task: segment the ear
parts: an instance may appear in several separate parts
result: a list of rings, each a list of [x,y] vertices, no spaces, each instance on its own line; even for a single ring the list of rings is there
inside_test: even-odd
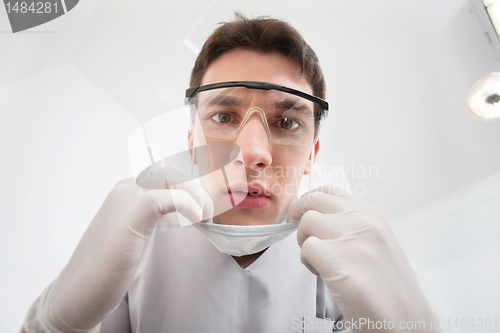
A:
[[[311,168],[311,162],[315,162],[313,161],[311,161],[311,154],[310,154],[308,163],[305,169],[304,174],[310,174]],[[319,151],[320,145],[320,141],[318,140],[314,146],[315,157],[314,160],[315,160],[317,155]]]
[[[187,134],[188,144],[188,148],[190,152],[191,156],[192,159],[194,164],[197,164],[196,155],[195,155],[193,159],[193,155],[194,151],[193,149],[194,137],[193,133],[189,130],[188,131],[188,136]]]

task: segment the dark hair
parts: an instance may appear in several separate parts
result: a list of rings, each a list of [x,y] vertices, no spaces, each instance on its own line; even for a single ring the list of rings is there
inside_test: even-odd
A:
[[[236,13],[236,19],[231,22],[222,23],[206,41],[197,58],[191,74],[190,87],[201,85],[202,78],[210,64],[218,57],[224,53],[236,49],[247,49],[264,53],[279,52],[300,66],[313,90],[313,95],[325,99],[325,85],[323,73],[319,65],[319,61],[315,53],[298,32],[289,24],[283,21],[266,17],[260,17],[253,19],[246,18],[242,14]]]

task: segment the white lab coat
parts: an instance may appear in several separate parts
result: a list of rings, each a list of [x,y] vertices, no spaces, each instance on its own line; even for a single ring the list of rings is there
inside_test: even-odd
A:
[[[258,259],[245,269],[241,268],[231,256],[220,252],[193,226],[182,227],[167,215],[158,222],[147,246],[134,280],[126,298],[101,324],[101,333],[131,332],[136,333],[196,332],[217,333],[221,332],[244,333],[268,332],[272,333],[289,332],[302,332],[302,318],[328,318],[332,320],[341,320],[341,314],[331,294],[321,279],[310,273],[300,260],[300,249],[296,241],[296,232],[266,250]],[[318,329],[314,332],[332,331]]]

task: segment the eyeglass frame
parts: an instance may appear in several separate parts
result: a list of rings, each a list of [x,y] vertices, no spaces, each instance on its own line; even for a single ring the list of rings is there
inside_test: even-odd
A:
[[[275,90],[285,92],[308,100],[318,105],[319,107],[319,114],[314,114],[314,120],[319,122],[317,131],[319,132],[321,121],[327,118],[329,111],[329,106],[328,102],[316,96],[288,87],[266,82],[252,81],[230,81],[226,82],[220,82],[197,86],[186,89],[185,94],[185,99],[184,104],[189,106],[189,100],[197,93],[221,88],[242,87],[250,89],[263,90]],[[315,144],[317,140],[317,133],[316,136]]]

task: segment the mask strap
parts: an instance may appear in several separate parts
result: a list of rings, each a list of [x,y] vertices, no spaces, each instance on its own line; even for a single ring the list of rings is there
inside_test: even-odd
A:
[[[152,152],[152,151],[144,125],[145,124],[141,124],[141,129],[144,137],[148,152],[151,161],[151,165],[153,165],[155,162]]]
[[[193,177],[194,165],[194,161],[196,154],[196,145],[193,144],[193,147],[191,157],[191,171],[190,178],[192,181]]]
[[[315,158],[315,145],[312,146],[311,156],[311,160],[309,173],[308,190],[309,191],[311,191],[313,174],[313,169]]]

